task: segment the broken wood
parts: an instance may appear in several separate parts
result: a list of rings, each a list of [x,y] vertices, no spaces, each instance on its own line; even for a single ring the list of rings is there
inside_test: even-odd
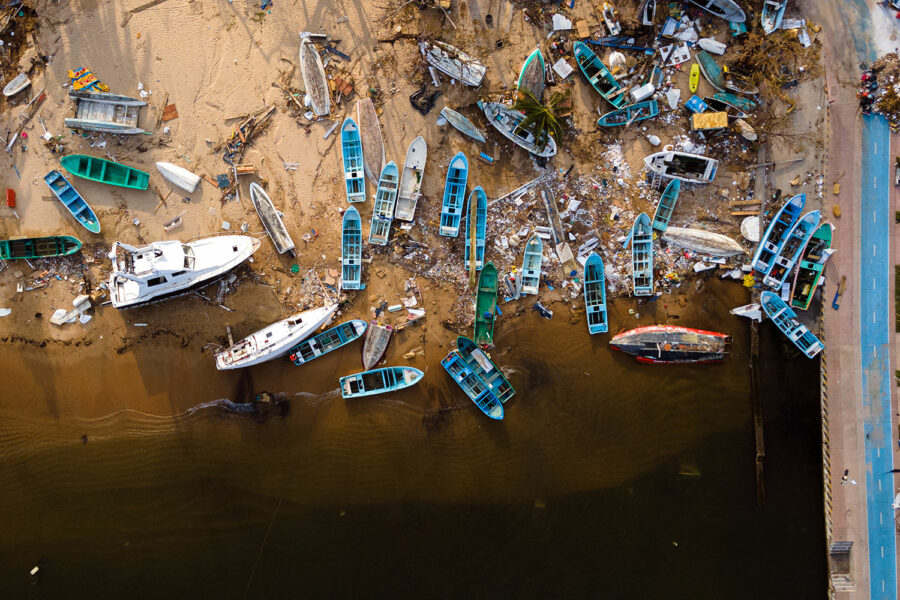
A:
[[[202,179],[210,184],[215,188],[218,188],[218,185],[216,181],[212,179],[207,175],[202,173],[201,177]]]
[[[168,102],[169,94],[168,91],[162,104],[162,108],[158,115],[156,126],[158,129],[161,124],[165,112],[165,108]]]
[[[158,5],[166,1],[167,0],[152,0],[148,2],[128,11],[121,25],[123,27],[128,23],[130,19],[133,14],[138,13]]]

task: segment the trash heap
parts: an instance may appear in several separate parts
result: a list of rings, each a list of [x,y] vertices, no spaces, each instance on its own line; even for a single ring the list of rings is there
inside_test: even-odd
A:
[[[889,122],[891,131],[898,131],[900,127],[900,61],[896,52],[881,57],[869,68],[863,71],[857,93],[863,113],[868,114],[876,113],[883,115]]]

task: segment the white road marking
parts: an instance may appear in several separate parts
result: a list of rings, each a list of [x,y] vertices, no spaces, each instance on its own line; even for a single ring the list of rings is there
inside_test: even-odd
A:
[[[876,448],[876,456],[880,458],[880,448]]]
[[[875,211],[873,211],[873,223],[877,222],[877,212]]]
[[[879,143],[875,142],[874,147],[874,153],[877,154],[878,152],[878,144]]]
[[[881,512],[879,512],[879,520],[881,525],[883,525],[883,513]]]
[[[873,179],[873,188],[877,188],[877,176],[874,176]]]
[[[884,558],[884,548],[885,547],[881,546],[881,557]],[[883,579],[882,582],[883,584]]]
[[[882,488],[882,484],[881,479],[878,479],[878,489],[880,492]]]
[[[873,278],[873,290],[876,289],[877,289],[876,286],[876,280],[877,279]]]
[[[873,324],[876,323],[876,314],[874,310],[873,313]]]
[[[877,247],[874,243],[873,246],[873,257],[877,256],[876,255],[876,251]]]

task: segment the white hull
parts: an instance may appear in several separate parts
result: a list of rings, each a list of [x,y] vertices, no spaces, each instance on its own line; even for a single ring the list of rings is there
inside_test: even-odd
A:
[[[710,53],[723,56],[727,48],[727,45],[712,38],[702,38],[698,40],[697,45],[702,49]]]
[[[305,88],[310,100],[313,111],[316,116],[327,116],[330,112],[330,94],[324,68],[320,57],[314,44],[305,38],[301,42],[299,56],[302,76]]]
[[[744,12],[737,3],[732,0],[689,0],[690,2],[699,7],[714,15],[729,21],[740,23],[746,21],[746,16]]]
[[[31,83],[26,73],[21,73],[14,78],[4,87],[3,92],[4,96],[8,97],[16,94],[27,88]]]
[[[157,162],[156,167],[166,180],[189,193],[193,193],[200,181],[200,177],[181,167],[167,162]]]
[[[423,137],[419,136],[409,146],[404,163],[399,185],[398,195],[395,216],[398,220],[409,221],[413,220],[418,200],[421,196],[420,191],[423,179],[423,174],[427,157],[427,145]]]
[[[648,169],[663,177],[694,183],[707,183],[715,179],[719,161],[704,156],[682,152],[668,150],[647,156],[644,160]],[[691,167],[689,171],[686,167]]]
[[[480,86],[486,72],[486,68],[481,62],[450,45],[442,42],[435,42],[432,44],[420,43],[420,49],[429,64],[444,73],[468,86],[475,87]]]
[[[274,244],[277,252],[281,254],[294,251],[295,245],[283,222],[281,217],[270,198],[259,184],[252,182],[249,188],[251,199],[261,221]]]
[[[508,139],[534,155],[545,158],[553,157],[557,152],[556,142],[552,136],[547,135],[547,142],[544,147],[538,147],[534,135],[529,131],[523,131],[524,137],[518,133],[518,124],[525,118],[523,114],[497,102],[484,102],[480,104],[485,115],[493,126]]]
[[[703,230],[669,226],[662,236],[662,240],[698,252],[718,257],[729,257],[744,253],[744,249],[739,243],[724,235]]]

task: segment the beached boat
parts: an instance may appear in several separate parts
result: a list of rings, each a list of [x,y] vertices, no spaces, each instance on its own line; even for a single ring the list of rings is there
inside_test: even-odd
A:
[[[515,390],[500,370],[482,350],[471,340],[460,335],[457,339],[457,348],[451,351],[441,362],[443,367],[483,413],[493,419],[502,420],[504,415],[503,404],[515,395]]]
[[[787,0],[764,0],[761,15],[761,23],[765,34],[767,35],[772,33],[780,27],[787,4]]]
[[[381,173],[386,163],[384,141],[374,104],[370,98],[365,98],[357,101],[357,112],[365,173],[372,183],[377,184]]]
[[[737,3],[732,0],[688,0],[693,4],[716,16],[731,22],[742,23],[746,20],[746,16],[744,12]]]
[[[708,157],[679,151],[666,150],[645,157],[644,162],[648,169],[662,177],[694,183],[707,183],[715,179],[719,161]]]
[[[443,107],[440,113],[452,126],[465,135],[480,143],[485,143],[486,139],[484,135],[468,118],[456,111],[447,107]]]
[[[6,84],[3,89],[3,96],[10,97],[22,91],[31,85],[31,82],[26,73],[20,73]]]
[[[478,105],[483,111],[490,124],[508,139],[536,156],[547,158],[554,156],[557,152],[557,145],[552,135],[547,134],[544,142],[540,143],[535,137],[531,128],[521,130],[520,125],[525,119],[525,114],[509,108],[502,104],[494,102],[483,102],[479,101]]]
[[[763,284],[774,289],[780,289],[786,279],[797,263],[803,250],[820,223],[821,215],[820,211],[812,211],[802,216],[792,228],[786,240],[779,251],[773,259],[769,269],[763,279]]]
[[[487,210],[487,197],[482,187],[478,186],[469,195],[467,207],[465,213],[464,244],[464,264],[467,271],[470,266],[470,256],[473,234],[475,242],[475,271],[481,270],[484,264],[485,242]],[[471,229],[470,218],[473,202],[476,202],[475,211],[476,217],[474,231]]]
[[[755,141],[758,139],[758,135],[753,128],[744,119],[739,119],[734,122],[743,138],[749,141]]]
[[[386,245],[389,238],[397,194],[399,173],[396,165],[392,160],[382,169],[378,184],[371,222],[369,240],[369,244]]]
[[[791,307],[803,310],[808,308],[821,279],[827,261],[833,252],[831,248],[834,227],[827,222],[819,226],[808,242],[802,253],[798,264],[791,295]]]
[[[592,252],[585,261],[583,273],[584,295],[588,326],[590,334],[604,333],[608,331],[608,319],[605,294],[605,271],[603,261],[596,252]]]
[[[388,367],[367,371],[340,378],[340,386],[343,398],[356,398],[397,391],[411,386],[417,383],[423,378],[424,374],[421,370],[410,367]]]
[[[398,220],[409,221],[413,220],[418,201],[421,196],[421,190],[425,165],[427,157],[427,144],[422,136],[418,136],[411,143],[406,154],[400,180],[395,215]]]
[[[738,107],[728,102],[712,97],[704,97],[703,100],[707,105],[710,111],[715,112],[726,112],[729,119],[746,119],[749,115]]]
[[[537,100],[541,101],[545,86],[546,69],[544,60],[540,48],[536,48],[526,59],[521,70],[517,83],[517,90],[520,92],[530,92]]]
[[[704,230],[678,227],[668,227],[662,235],[662,240],[697,252],[717,257],[729,257],[745,253],[744,249],[739,243],[724,235]]]
[[[479,274],[477,288],[473,339],[481,348],[493,348],[493,334],[496,306],[496,301],[498,282],[498,273],[492,262],[488,262]]]
[[[750,95],[755,95],[759,94],[759,88],[750,80],[749,76],[732,69],[725,68],[723,71],[724,75],[724,85],[726,89],[737,94]]]
[[[700,74],[700,69],[698,63],[693,63],[690,70],[689,81],[689,89],[692,95],[696,92],[699,84]]]
[[[657,5],[657,0],[642,0],[638,13],[641,19],[641,24],[645,26],[652,26],[654,22]]]
[[[725,89],[725,78],[722,68],[716,62],[708,52],[702,50],[695,55],[696,64],[703,76],[712,87],[722,93]]]
[[[538,293],[541,276],[541,270],[543,255],[543,241],[537,234],[533,234],[526,244],[524,252],[521,285],[521,294],[525,295],[529,294],[534,295]]]
[[[193,193],[199,184],[201,178],[197,175],[182,167],[166,162],[155,162],[156,166],[158,170],[167,181],[189,193]]]
[[[76,220],[90,232],[99,234],[101,230],[99,220],[94,212],[84,199],[64,176],[57,170],[51,170],[44,178],[45,182],[59,201],[63,204]]]
[[[727,49],[727,45],[718,41],[711,37],[707,37],[705,38],[700,38],[697,42],[697,44],[701,49],[716,55],[723,55]]]
[[[573,47],[575,58],[582,73],[594,89],[606,100],[616,108],[621,108],[626,102],[626,96],[622,87],[596,54],[584,43],[580,41],[575,41]]]
[[[615,15],[613,7],[608,3],[604,1],[602,11],[602,19],[610,36],[618,36],[621,34],[622,28],[616,16]]]
[[[458,235],[465,197],[467,179],[468,175],[468,162],[464,153],[459,152],[450,161],[446,178],[440,221],[439,235],[453,237]]]
[[[424,56],[427,63],[444,73],[468,86],[477,87],[481,84],[486,72],[486,67],[479,60],[444,42],[437,41],[433,43],[425,42],[420,43],[420,50]]]
[[[363,367],[367,370],[375,366],[383,357],[385,353],[393,331],[393,327],[389,324],[382,325],[373,320],[369,322],[369,326],[366,332],[362,352],[362,361]]]
[[[149,174],[141,170],[101,158],[78,154],[64,156],[61,160],[61,165],[72,174],[78,177],[101,183],[133,189],[147,190],[149,181]]]
[[[177,296],[217,281],[248,259],[261,245],[257,239],[247,236],[225,235],[201,238],[185,243],[175,240],[153,242],[145,246],[137,247],[119,242],[113,244],[109,257],[112,262],[112,270],[108,285],[112,305],[118,309],[129,308]]]
[[[349,203],[360,202],[365,202],[366,198],[365,191],[365,182],[363,162],[363,154],[359,128],[354,120],[349,117],[344,120],[341,130],[341,147],[347,198]]]
[[[102,92],[76,91],[70,90],[68,96],[76,102],[76,117],[64,119],[65,128],[117,134],[141,134],[146,132],[137,126],[140,110],[147,103],[139,99]]]
[[[269,361],[289,353],[291,348],[330,321],[337,309],[337,304],[332,304],[294,314],[287,318],[276,322],[247,336],[230,347],[216,354],[216,366],[218,370],[228,370],[247,367]]]
[[[681,182],[677,179],[673,179],[667,185],[661,196],[652,221],[652,228],[665,233],[675,208],[680,191]]]
[[[654,364],[707,363],[722,361],[727,353],[731,340],[729,335],[717,332],[667,325],[656,325],[636,328],[616,335],[609,342],[613,348],[635,356],[638,362]]]
[[[299,366],[344,346],[362,337],[367,328],[367,323],[363,320],[356,319],[339,324],[293,346],[288,352],[288,359]]]
[[[607,113],[600,117],[596,123],[600,126],[613,126],[626,125],[657,116],[659,112],[658,102],[654,99],[633,104]]]
[[[251,200],[265,229],[272,240],[276,250],[280,255],[289,252],[293,257],[295,245],[283,222],[282,218],[265,190],[257,182],[252,182],[249,187]]]
[[[365,284],[361,283],[362,271],[362,245],[361,218],[356,208],[351,206],[345,211],[342,222],[342,253],[341,257],[342,273],[340,285],[341,289],[356,290],[365,288]]]
[[[824,344],[804,325],[800,323],[795,312],[775,293],[765,290],[760,296],[760,303],[765,313],[790,341],[809,358],[813,358],[824,348]]]
[[[0,240],[0,259],[5,260],[47,258],[68,256],[77,252],[82,249],[82,242],[73,236],[46,236],[48,237],[24,238],[8,240]]]
[[[799,218],[805,204],[806,198],[805,194],[797,194],[785,203],[776,214],[768,226],[757,248],[751,261],[753,269],[763,274],[768,273],[773,262],[774,257],[778,255],[792,228]]]
[[[649,296],[654,294],[653,262],[653,232],[649,217],[643,212],[638,215],[634,222],[631,235],[633,272],[633,288],[635,296]]]
[[[330,113],[331,103],[329,87],[321,58],[315,45],[307,38],[303,38],[300,43],[299,58],[305,89],[310,101],[313,112],[316,116],[325,116]]]
[[[724,92],[720,92],[713,95],[714,98],[723,102],[725,102],[745,112],[752,111],[756,108],[756,103],[752,100],[737,95],[733,93]]]

